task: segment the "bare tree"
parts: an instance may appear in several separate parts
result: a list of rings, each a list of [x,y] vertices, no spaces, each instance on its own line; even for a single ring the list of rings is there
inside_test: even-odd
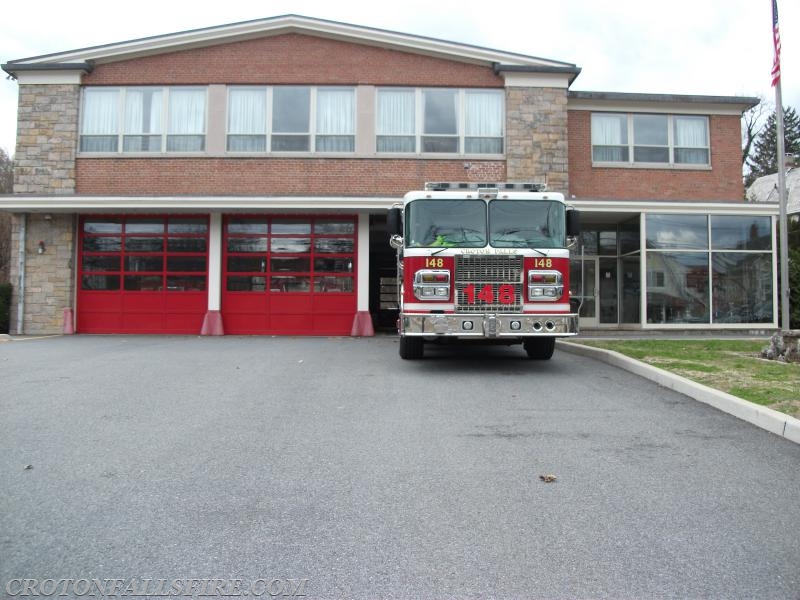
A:
[[[11,214],[6,212],[0,212],[0,283],[8,282],[11,250]],[[0,194],[10,194],[13,190],[13,162],[4,149],[0,147]]]
[[[743,166],[748,167],[754,143],[763,125],[765,120],[774,109],[774,105],[766,101],[761,95],[757,97],[761,100],[757,105],[743,113],[742,118],[742,162]]]

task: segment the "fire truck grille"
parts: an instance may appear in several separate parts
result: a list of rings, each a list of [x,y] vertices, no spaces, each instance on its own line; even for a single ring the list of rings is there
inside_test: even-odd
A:
[[[489,312],[506,313],[521,312],[522,306],[523,276],[523,257],[515,255],[456,255],[455,261],[456,312]]]

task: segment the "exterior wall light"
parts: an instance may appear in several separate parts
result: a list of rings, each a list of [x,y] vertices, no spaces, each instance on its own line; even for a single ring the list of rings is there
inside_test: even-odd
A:
[[[40,240],[38,243],[38,247],[37,250],[38,254],[44,254],[46,250],[46,246],[44,241]]]

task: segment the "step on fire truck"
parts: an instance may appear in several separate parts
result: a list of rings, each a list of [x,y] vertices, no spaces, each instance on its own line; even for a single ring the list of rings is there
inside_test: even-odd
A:
[[[422,359],[426,342],[470,340],[510,344],[521,343],[530,358],[544,360],[552,358],[556,338],[578,335],[578,313],[571,309],[569,294],[569,250],[579,232],[579,213],[566,205],[563,194],[548,192],[544,183],[427,183],[424,190],[406,193],[402,205],[395,205],[389,211],[387,221],[391,245],[398,252],[399,352],[403,359]]]

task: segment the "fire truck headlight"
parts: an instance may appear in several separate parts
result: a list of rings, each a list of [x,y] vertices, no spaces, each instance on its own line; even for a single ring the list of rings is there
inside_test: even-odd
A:
[[[416,298],[429,300],[446,301],[450,299],[450,271],[444,270],[420,270],[415,273],[414,282],[414,294]]]
[[[553,270],[532,270],[528,272],[528,299],[531,301],[555,301],[563,295],[563,276],[559,271]]]

